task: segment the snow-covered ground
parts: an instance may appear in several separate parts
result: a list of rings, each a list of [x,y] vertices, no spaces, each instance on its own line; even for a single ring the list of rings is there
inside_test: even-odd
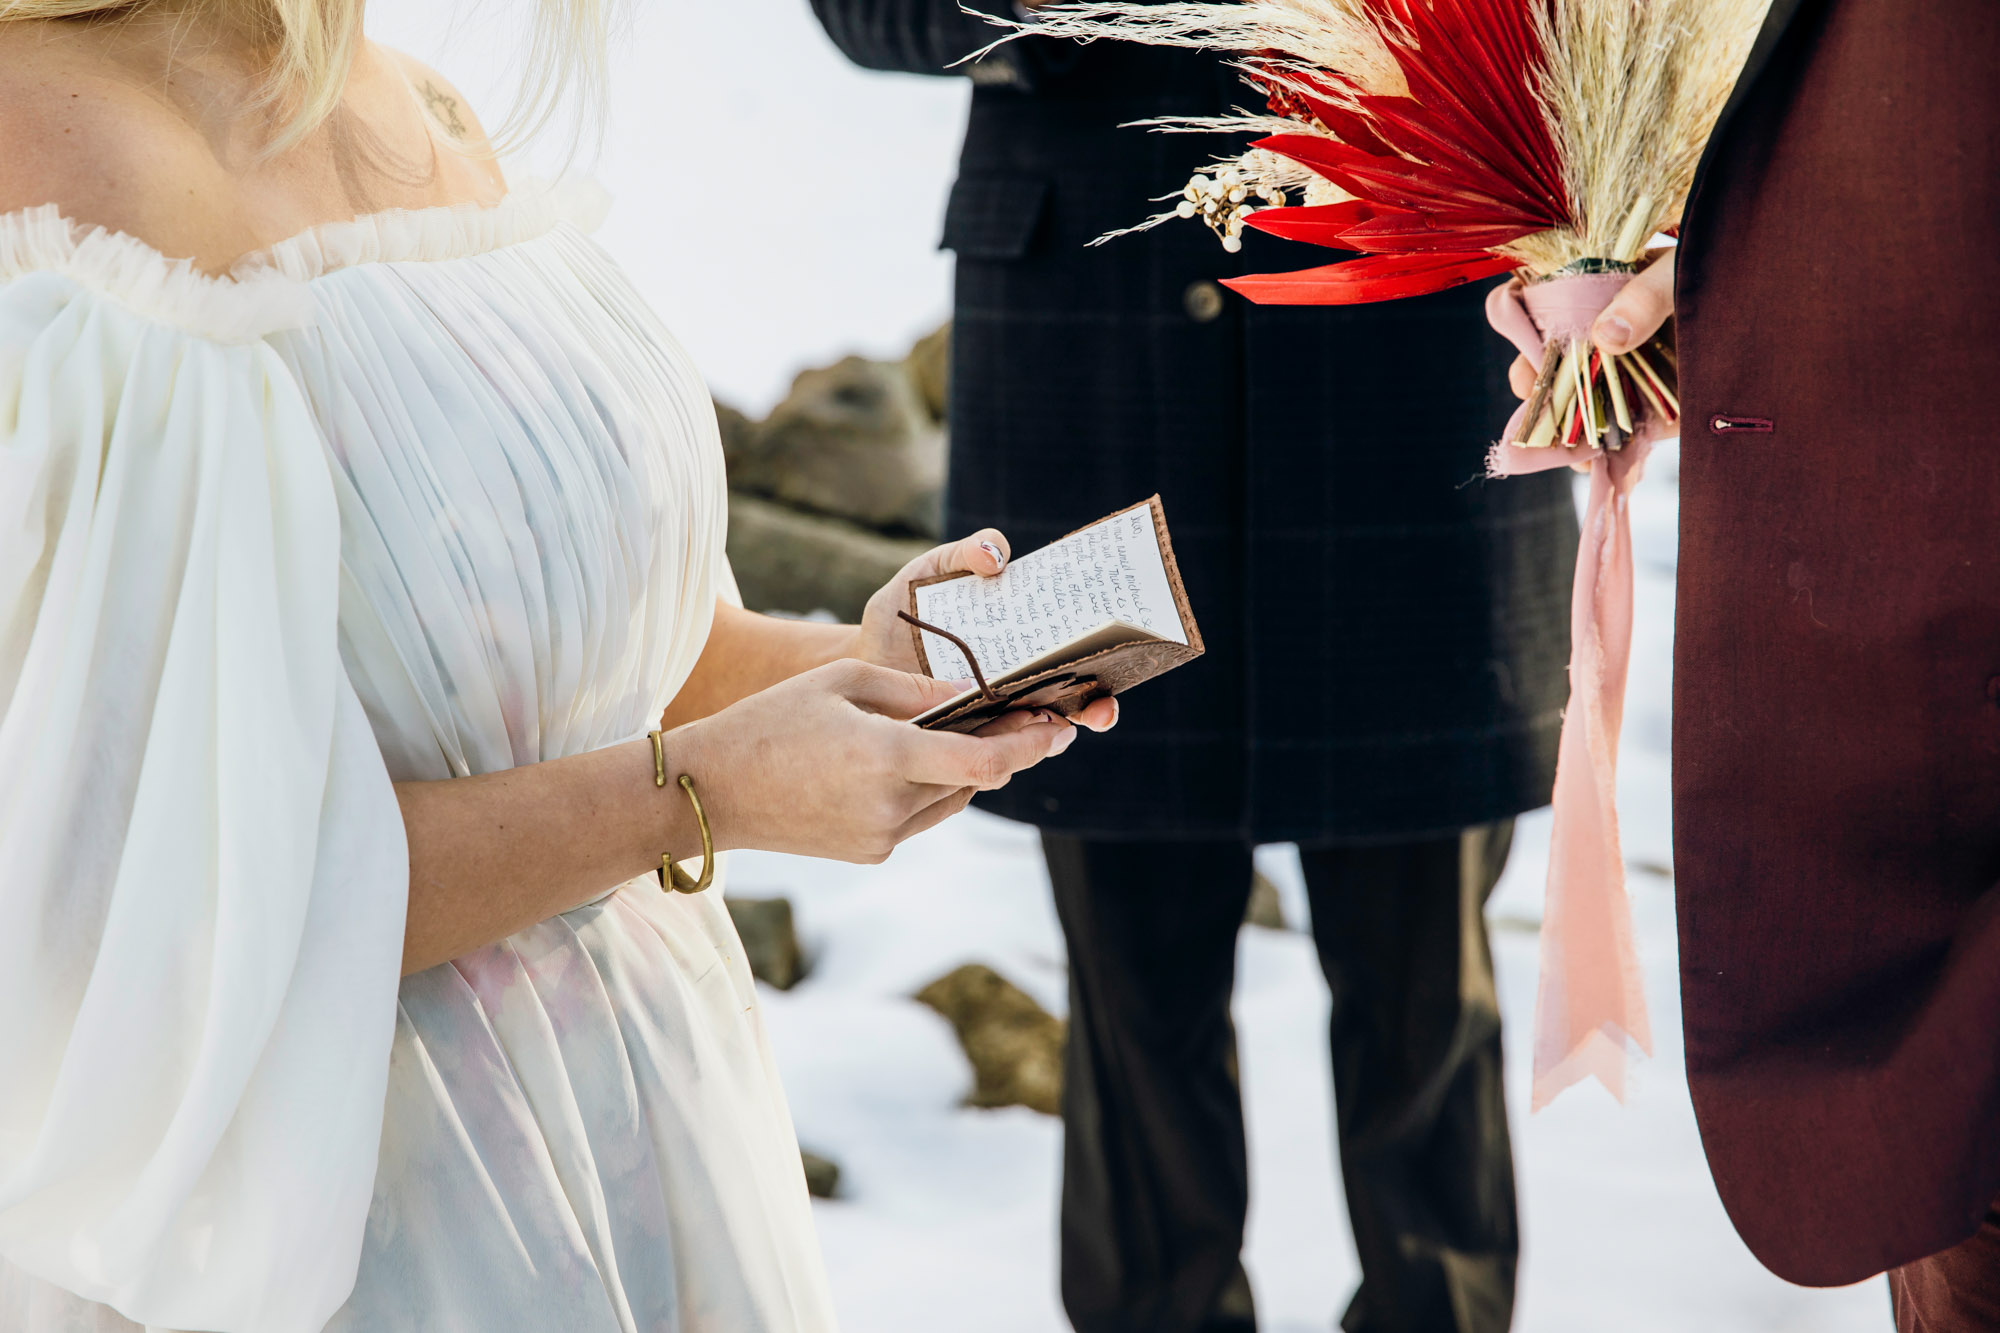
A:
[[[685,341],[721,396],[757,413],[774,402],[797,369],[853,350],[894,356],[948,312],[949,261],[934,250],[966,99],[962,83],[865,74],[847,67],[819,32],[803,0],[658,0],[638,10],[618,46],[606,147],[594,170],[619,200],[601,235]],[[1031,832],[971,815],[908,844],[886,866],[864,870],[763,854],[735,859],[733,892],[792,896],[816,965],[805,984],[765,1001],[803,1140],[842,1164],[846,1198],[818,1210],[843,1323],[859,1333],[1051,1333],[1064,1327],[1054,1292],[1059,1126],[1028,1111],[978,1112],[958,1106],[970,1076],[945,1024],[907,996],[961,961],[986,960],[1061,1013],[1063,951]],[[1763,1272],[1734,1236],[1709,1183],[1688,1101],[1678,1040],[1667,772],[1675,514],[1674,458],[1664,454],[1638,495],[1639,616],[1621,795],[1657,1049],[1624,1109],[1593,1086],[1572,1090],[1539,1116],[1527,1116],[1525,1078],[1547,816],[1523,820],[1513,864],[1492,909],[1503,1008],[1508,1021],[1526,1249],[1519,1328],[1531,1333],[1881,1333],[1889,1324],[1881,1282],[1829,1293],[1794,1289]],[[1278,1333],[1329,1329],[1356,1277],[1331,1149],[1329,1072],[1320,1039],[1328,1002],[1306,937],[1251,929],[1241,937],[1237,1007],[1255,1179],[1248,1256],[1266,1328]],[[517,3],[495,0],[475,8],[372,5],[373,34],[433,60],[497,120]],[[1296,922],[1306,915],[1294,857],[1277,847],[1262,855]],[[1145,726],[1144,695],[1136,695],[1126,725]]]

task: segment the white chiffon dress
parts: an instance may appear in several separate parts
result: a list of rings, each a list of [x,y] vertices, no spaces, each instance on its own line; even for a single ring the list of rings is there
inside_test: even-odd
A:
[[[714,410],[688,360],[584,229],[598,205],[590,189],[521,189],[499,205],[390,213],[318,228],[212,280],[125,237],[77,227],[48,208],[0,218],[0,920],[0,1331],[124,1333],[137,1327],[229,1333],[570,1333],[823,1330],[833,1327],[798,1154],[742,952],[718,895],[669,896],[649,877],[451,964],[399,981],[408,859],[393,783],[492,772],[643,737],[689,674],[730,580],[723,554],[725,491]]]

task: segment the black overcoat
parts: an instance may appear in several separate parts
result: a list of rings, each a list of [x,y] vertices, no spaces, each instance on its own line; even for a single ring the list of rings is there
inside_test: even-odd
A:
[[[1326,263],[1338,255],[1255,235],[1232,257],[1201,224],[1183,221],[1091,248],[1093,238],[1143,218],[1214,154],[1241,142],[1120,127],[1148,116],[1217,114],[1255,98],[1213,55],[1104,43],[1085,47],[1038,38],[1012,44],[971,68],[976,90],[943,242],[957,253],[947,530],[999,526],[1022,552],[1158,490],[1208,655],[1127,697],[1122,724],[980,801],[986,808],[1058,831],[1088,835],[1320,841],[1395,839],[1484,823],[1547,803],[1567,682],[1568,610],[1578,528],[1566,472],[1485,482],[1482,455],[1513,407],[1504,376],[1512,351],[1485,326],[1479,286],[1412,301],[1348,308],[1256,308],[1214,284],[1217,277]],[[812,0],[830,36],[858,64],[940,74],[996,31],[948,0]]]

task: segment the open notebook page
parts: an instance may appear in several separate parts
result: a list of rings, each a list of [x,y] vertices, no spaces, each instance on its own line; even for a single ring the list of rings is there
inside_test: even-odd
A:
[[[996,677],[1114,624],[1128,625],[1174,643],[1188,643],[1159,546],[1151,502],[1135,506],[1014,561],[997,578],[963,577],[926,585],[916,589],[917,617],[962,636],[972,647],[988,677]],[[955,646],[928,632],[923,641],[934,678],[971,680],[972,672]]]

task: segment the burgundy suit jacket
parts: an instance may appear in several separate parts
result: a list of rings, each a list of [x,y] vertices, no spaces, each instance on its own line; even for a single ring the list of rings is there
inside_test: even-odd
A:
[[[1810,1285],[1848,1284],[1969,1237],[2000,1190],[2000,568],[2000,3],[1995,0],[1779,0],[1702,166],[1685,226],[1677,302],[1685,405],[1674,732],[1676,860],[1687,1064],[1704,1143],[1722,1198],[1747,1245],[1779,1276]]]

